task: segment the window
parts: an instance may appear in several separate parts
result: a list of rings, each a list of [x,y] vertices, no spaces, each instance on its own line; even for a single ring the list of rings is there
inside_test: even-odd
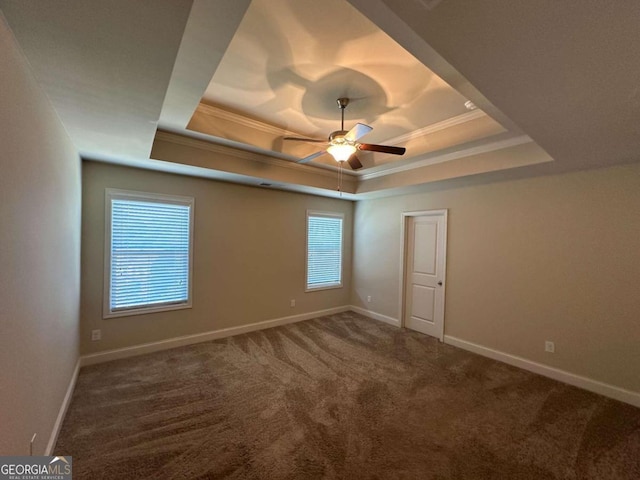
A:
[[[330,288],[337,288],[342,286],[342,245],[343,215],[339,214],[308,211],[307,216],[307,273],[306,290],[312,290]]]
[[[191,307],[191,276],[194,198],[162,195],[107,189],[106,194],[105,290],[104,301],[104,317],[131,315]]]

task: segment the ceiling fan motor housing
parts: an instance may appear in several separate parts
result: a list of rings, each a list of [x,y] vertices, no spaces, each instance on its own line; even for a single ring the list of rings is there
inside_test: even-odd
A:
[[[341,130],[340,130],[332,132],[329,136],[329,143],[333,145],[342,144],[353,144],[353,142],[349,142],[345,137],[345,136],[348,132],[349,131]]]
[[[349,98],[343,97],[337,99],[337,103],[340,109],[345,109],[349,103]]]

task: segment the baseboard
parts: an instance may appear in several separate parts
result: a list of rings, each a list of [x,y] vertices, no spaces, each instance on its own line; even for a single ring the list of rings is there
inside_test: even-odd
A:
[[[111,350],[82,356],[80,361],[82,366],[91,365],[135,356],[213,340],[270,328],[343,312],[350,310],[350,306],[343,306],[301,314],[269,320],[254,323],[245,325],[167,339],[160,341],[147,343],[124,348]]]
[[[378,320],[396,327],[401,327],[400,320],[352,305],[344,306],[264,321],[241,326],[217,330],[155,342],[83,356],[78,359],[53,428],[44,454],[48,456],[52,454],[67,411],[71,402],[80,367],[139,355],[227,337],[307,320],[350,310],[373,319]],[[552,367],[486,347],[445,334],[445,343],[510,365],[620,401],[640,408],[640,393],[631,391]]]
[[[51,433],[44,455],[48,456],[52,455],[61,428],[72,398],[81,365],[81,359],[79,358],[76,363],[73,374],[68,386],[62,403]]]
[[[638,407],[640,407],[640,393],[628,390],[585,377],[519,357],[466,341],[449,335],[445,335],[445,343],[514,366],[521,368],[546,377],[568,384]]]
[[[352,305],[348,308],[355,312],[373,319],[381,321],[396,327],[401,327],[401,323],[398,319],[381,314],[376,312]]]

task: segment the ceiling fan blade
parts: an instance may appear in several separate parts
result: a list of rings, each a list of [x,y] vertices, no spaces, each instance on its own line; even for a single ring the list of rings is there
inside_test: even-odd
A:
[[[326,149],[321,151],[317,152],[301,159],[296,162],[297,163],[301,164],[305,164],[326,153]]]
[[[283,137],[283,140],[295,141],[299,141],[317,143],[327,143],[327,141],[325,140],[307,138],[297,137],[292,137],[287,136]]]
[[[365,124],[357,123],[350,131],[346,133],[344,138],[349,141],[355,142],[360,138],[369,133],[373,128]]]
[[[353,155],[351,155],[347,161],[352,169],[355,170],[362,168],[363,166],[360,161],[354,153]]]
[[[390,146],[385,145],[365,144],[358,144],[358,149],[361,150],[386,153],[397,155],[402,155],[406,152],[406,148],[402,147]]]

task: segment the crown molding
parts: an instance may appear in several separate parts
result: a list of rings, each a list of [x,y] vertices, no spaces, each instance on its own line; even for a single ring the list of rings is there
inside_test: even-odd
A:
[[[490,152],[532,142],[534,141],[527,135],[521,135],[514,137],[505,139],[479,145],[450,152],[443,154],[437,154],[406,164],[388,168],[376,172],[364,173],[359,176],[360,181],[372,179],[419,168],[435,164]]]
[[[314,173],[326,175],[334,174],[339,169],[326,165],[303,165],[284,160],[268,153],[254,153],[244,149],[240,146],[226,146],[190,136],[159,131],[156,136],[160,139],[245,159],[267,163],[287,168],[304,168],[313,169]],[[277,127],[216,106],[200,103],[197,108],[202,114],[235,123],[242,126],[275,136],[300,136],[300,133]],[[425,136],[481,118],[489,117],[481,110],[477,109],[444,120],[387,140],[385,143],[393,145],[404,144],[411,140]],[[360,180],[364,180],[390,174],[452,159],[446,155],[436,157],[402,166],[385,168],[369,173],[346,170],[342,173],[353,176]],[[166,133],[170,136],[162,136]]]
[[[237,158],[289,169],[300,171],[305,171],[312,174],[331,178],[335,177],[335,171],[331,167],[323,168],[296,163],[296,160],[289,161],[263,153],[254,152],[235,147],[218,144],[210,141],[167,131],[157,130],[155,139],[179,145],[195,148]],[[343,171],[343,172],[356,177],[351,172]]]
[[[407,143],[411,140],[459,125],[484,117],[488,117],[487,114],[480,110],[473,110],[432,124],[396,137],[389,139],[385,142],[394,145]]]
[[[295,160],[289,161],[263,153],[254,152],[235,147],[218,144],[207,140],[161,130],[156,132],[156,139],[171,143],[209,151],[214,153],[275,166],[314,174],[326,177],[335,177],[336,171],[331,166],[313,166],[295,163]],[[378,171],[369,173],[361,173],[343,170],[343,174],[350,175],[358,183],[368,180],[444,162],[503,149],[527,143],[534,141],[526,134],[514,137],[503,139],[442,154],[430,154],[425,158],[402,165],[388,167]]]
[[[241,114],[233,112],[209,104],[199,103],[198,110],[207,115],[234,123],[269,134],[277,136],[302,136],[300,133],[282,128],[257,120],[249,118]],[[405,143],[411,140],[478,119],[489,116],[481,110],[477,109],[444,120],[387,140],[386,143],[394,144]]]
[[[267,123],[247,117],[241,114],[233,112],[212,105],[201,103],[197,106],[197,110],[206,115],[223,120],[229,121],[245,127],[260,131],[275,136],[299,136],[300,132],[295,132]]]

